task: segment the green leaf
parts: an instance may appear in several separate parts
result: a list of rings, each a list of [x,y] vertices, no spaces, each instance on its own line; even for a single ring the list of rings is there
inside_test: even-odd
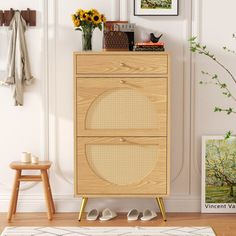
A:
[[[223,110],[221,108],[217,107],[215,107],[214,112],[221,112]]]
[[[99,24],[98,27],[101,32],[102,30],[102,24]]]
[[[198,37],[194,36],[192,37],[188,40],[188,41],[192,42],[196,40],[197,38]]]
[[[228,131],[225,135],[225,140],[229,139],[232,135],[232,131]]]

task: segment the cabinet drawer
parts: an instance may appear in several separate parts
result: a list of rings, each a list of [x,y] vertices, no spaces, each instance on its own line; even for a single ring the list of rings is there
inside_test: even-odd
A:
[[[76,120],[77,136],[162,136],[167,136],[167,96],[167,78],[98,78],[77,78],[76,81]]]
[[[168,75],[168,54],[144,54],[146,53],[136,55],[136,53],[130,54],[108,54],[104,53],[102,54],[76,54],[76,73],[80,75],[88,74],[95,75],[124,74],[124,75],[129,74],[155,75]]]
[[[166,138],[148,137],[91,137],[79,137],[77,140],[76,165],[76,170],[78,170],[76,174],[76,194],[85,196],[88,195],[112,195],[168,195],[168,190],[167,183],[168,175],[167,171],[168,161],[166,145]]]

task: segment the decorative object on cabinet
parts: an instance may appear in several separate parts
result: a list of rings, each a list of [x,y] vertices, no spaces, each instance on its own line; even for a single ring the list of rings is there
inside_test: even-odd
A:
[[[179,4],[178,0],[134,0],[134,15],[137,16],[154,16],[152,15],[161,16],[177,16],[179,13]]]
[[[52,162],[44,161],[37,164],[36,164],[17,162],[13,162],[10,164],[10,168],[16,171],[15,176],[11,199],[7,218],[10,223],[12,216],[16,214],[18,196],[19,194],[20,182],[26,182],[30,181],[35,182],[41,182],[43,183],[46,202],[48,211],[47,215],[49,220],[52,220],[52,217],[55,212],[55,208],[52,196],[49,180],[48,175],[48,171],[51,166]],[[22,175],[22,171],[26,171],[25,170],[29,171],[30,170],[38,170],[42,173],[39,175]]]
[[[153,34],[155,33],[150,33],[150,41],[154,43],[158,43],[160,39],[163,35],[162,33],[161,35],[157,37]]]
[[[135,42],[134,51],[165,51],[164,44],[163,42],[154,43],[150,42],[145,43],[141,42],[142,43],[136,43]]]
[[[128,37],[124,32],[116,31],[107,31],[109,32],[104,32],[104,47],[103,47],[105,51],[128,51],[129,49],[129,42]]]
[[[100,31],[102,31],[102,25],[106,20],[105,16],[104,15],[99,13],[96,9],[86,10],[79,9],[75,12],[77,13],[72,14],[72,20],[74,24],[75,30],[77,30],[82,31],[83,35],[82,36],[82,47],[83,51],[92,50],[92,37],[94,29],[99,28]]]
[[[163,198],[169,195],[169,158],[170,138],[169,134],[170,128],[170,70],[169,63],[170,59],[168,53],[138,52],[106,52],[102,53],[74,53],[74,82],[75,158],[75,195],[82,198],[82,202],[78,220],[80,220],[88,199],[96,197],[149,197],[156,198],[164,220],[166,220]]]
[[[150,33],[150,40],[147,42],[139,42],[135,43],[134,47],[134,51],[165,51],[164,42],[159,42],[160,38],[164,35],[162,33],[161,35],[157,37],[153,34],[155,33]]]
[[[23,18],[28,26],[36,26],[36,11],[34,10],[30,10],[28,7],[27,10],[24,10],[20,11]],[[10,10],[6,10],[2,11],[1,9],[0,13],[0,26],[9,26],[12,19],[14,15],[15,12],[16,11],[11,8]]]
[[[118,31],[123,32],[127,35],[128,39],[128,45],[129,43],[128,49],[131,51],[133,51],[134,43],[134,35],[135,27],[136,25],[132,23],[132,24],[127,21],[107,21],[104,25],[104,48],[106,51],[106,43],[114,45],[113,44],[115,43],[111,42],[107,42],[106,38],[107,32],[114,31]],[[117,41],[120,39],[114,39],[110,37],[109,37],[111,41]],[[127,48],[128,47],[125,47],[125,51]],[[114,44],[117,45],[117,43]],[[116,49],[116,46],[115,47]]]
[[[226,139],[222,136],[204,136],[202,139],[202,197],[201,206],[202,212],[207,213],[236,213],[236,171],[235,167],[236,151],[236,137],[233,137]]]

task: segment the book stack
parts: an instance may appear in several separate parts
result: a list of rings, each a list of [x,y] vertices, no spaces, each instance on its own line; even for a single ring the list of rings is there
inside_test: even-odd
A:
[[[135,30],[135,24],[131,23],[130,23],[127,21],[108,21],[106,22],[105,22],[104,26],[104,30],[107,31],[113,31],[130,32],[134,32]]]
[[[163,42],[159,42],[155,43],[151,42],[143,42],[139,43],[135,43],[134,50],[135,51],[165,51],[164,44]]]

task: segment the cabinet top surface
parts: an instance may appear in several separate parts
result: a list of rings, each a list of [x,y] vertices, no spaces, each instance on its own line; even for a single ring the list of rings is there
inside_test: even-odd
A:
[[[73,53],[75,54],[73,55],[169,55],[169,53],[167,52],[157,52],[153,51],[147,52],[143,52],[127,51],[87,51],[85,52],[77,51]]]

